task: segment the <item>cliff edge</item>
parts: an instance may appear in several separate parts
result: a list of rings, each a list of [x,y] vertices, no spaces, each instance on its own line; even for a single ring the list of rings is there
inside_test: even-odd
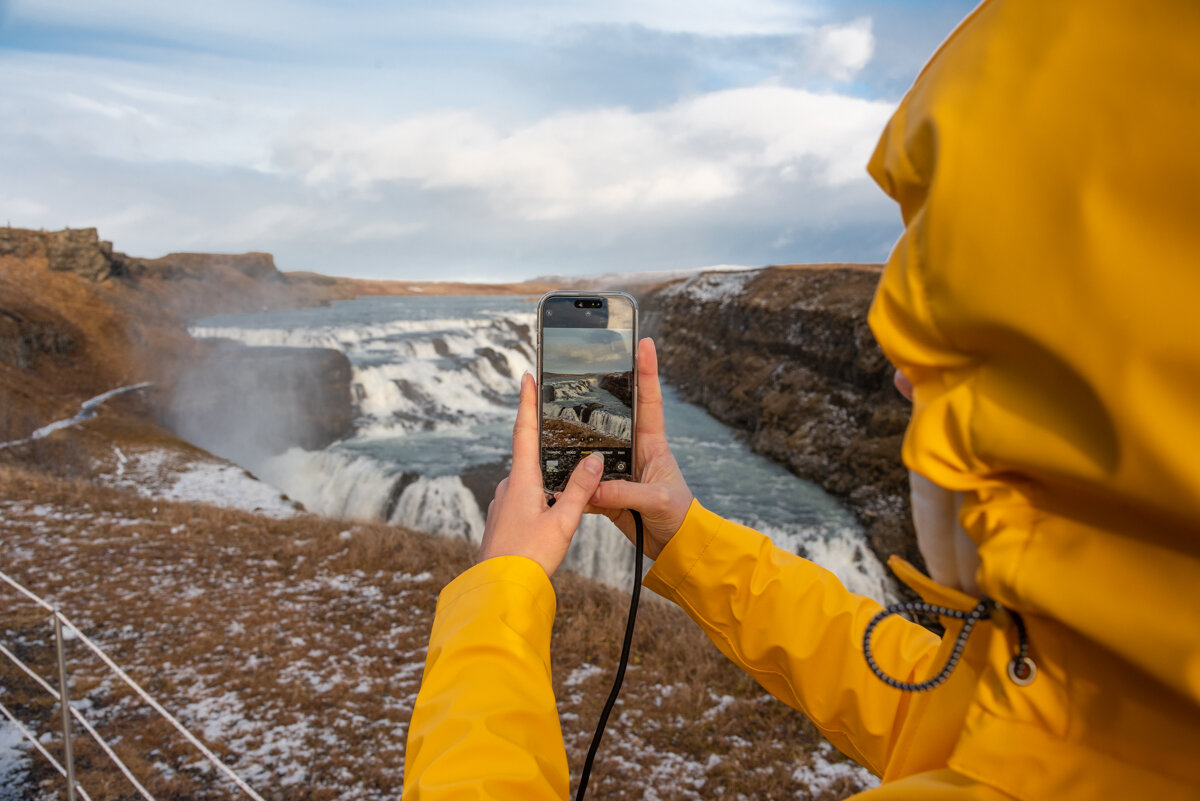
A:
[[[51,232],[0,227],[0,443],[23,441],[42,426],[76,415],[82,402],[118,388],[148,383],[150,387],[106,402],[115,413],[91,426],[123,426],[121,435],[164,441],[172,438],[160,425],[182,433],[181,412],[191,412],[194,419],[217,418],[232,422],[268,419],[269,425],[246,426],[266,447],[281,450],[295,443],[317,448],[348,434],[353,414],[349,363],[341,353],[320,349],[272,349],[268,352],[195,341],[188,333],[185,321],[197,315],[315,304],[323,300],[277,271],[271,254],[172,254],[159,259],[140,259],[117,252],[91,228]],[[6,458],[33,460],[61,472],[86,471],[90,463],[84,452],[100,441],[62,437],[22,445],[25,452],[5,451]],[[255,399],[279,400],[265,410],[255,408]],[[296,404],[297,387],[304,388],[303,404]],[[239,391],[252,383],[257,395]]]
[[[710,272],[651,291],[641,298],[643,331],[657,340],[661,374],[689,400],[705,407],[714,417],[744,432],[753,450],[786,466],[799,477],[812,481],[841,500],[866,528],[872,550],[883,560],[894,553],[923,566],[912,527],[907,472],[901,461],[900,448],[909,414],[908,404],[892,386],[893,369],[878,346],[865,320],[882,269],[878,265],[778,266],[738,272]]]

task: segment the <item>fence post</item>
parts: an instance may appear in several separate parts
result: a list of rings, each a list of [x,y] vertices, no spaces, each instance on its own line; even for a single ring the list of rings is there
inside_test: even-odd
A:
[[[55,608],[53,615],[54,619],[58,667],[59,687],[62,715],[62,722],[64,741],[64,758],[67,774],[67,795],[68,801],[76,800],[70,712],[67,685],[64,649],[64,641],[59,610]]]

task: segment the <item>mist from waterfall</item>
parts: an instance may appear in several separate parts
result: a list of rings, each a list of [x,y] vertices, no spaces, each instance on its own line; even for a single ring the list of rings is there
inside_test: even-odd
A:
[[[222,317],[199,321],[191,330],[196,337],[233,340],[247,345],[332,348],[346,354],[353,368],[352,389],[357,415],[352,436],[319,451],[291,448],[244,465],[316,513],[350,519],[383,520],[419,530],[480,541],[491,493],[510,465],[511,432],[521,375],[536,365],[533,334],[535,303],[525,298],[455,297],[362,298],[319,308]],[[893,583],[868,547],[855,520],[819,489],[750,451],[734,432],[666,389],[664,400],[669,439],[689,485],[707,508],[762,531],[783,547],[813,559],[838,575],[852,589],[885,601],[895,596]],[[632,570],[633,549],[615,526],[602,516],[585,516],[564,563],[566,568],[624,587]],[[556,389],[602,407],[604,390],[586,382]],[[629,425],[628,416],[612,421],[604,408],[589,408],[590,425]],[[579,414],[566,406],[561,415]]]

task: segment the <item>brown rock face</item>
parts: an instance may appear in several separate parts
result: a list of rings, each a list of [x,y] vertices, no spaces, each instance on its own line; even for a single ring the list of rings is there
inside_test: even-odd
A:
[[[124,273],[135,277],[150,276],[170,281],[179,281],[187,279],[202,280],[218,275],[236,273],[255,281],[282,282],[286,279],[276,268],[272,254],[261,252],[251,252],[243,254],[174,253],[156,259],[145,259],[116,254],[116,258]]]
[[[0,307],[0,361],[24,370],[29,369],[40,356],[61,357],[71,354],[76,349],[76,335],[65,322],[42,319],[33,319],[23,314]]]
[[[294,446],[316,451],[352,433],[355,410],[351,397],[352,366],[340,351],[317,348],[251,347],[228,344],[213,347],[206,356],[182,374],[175,386],[167,422],[181,437],[214,453],[246,465]]]
[[[882,559],[896,553],[922,566],[912,526],[907,473],[899,456],[909,405],[892,387],[892,369],[867,327],[866,316],[880,273],[878,266],[831,265],[767,268],[748,276],[737,293],[723,294],[716,289],[725,278],[706,274],[652,292],[641,299],[643,329],[657,340],[661,373],[691,401],[701,404],[720,421],[746,432],[750,448],[788,467],[797,476],[816,483],[845,503],[865,527],[872,550]]]
[[[94,282],[102,281],[110,276],[112,269],[112,246],[110,242],[100,240],[96,228],[70,229],[45,234],[50,269],[55,270],[72,272]]]
[[[632,372],[627,371],[605,374],[599,380],[599,386],[627,405],[632,407]]]
[[[100,240],[96,228],[73,229],[51,232],[9,228],[0,228],[0,256],[13,256],[19,259],[45,259],[50,270],[73,273],[93,282],[102,281],[111,275],[113,262],[112,246],[110,242]]]

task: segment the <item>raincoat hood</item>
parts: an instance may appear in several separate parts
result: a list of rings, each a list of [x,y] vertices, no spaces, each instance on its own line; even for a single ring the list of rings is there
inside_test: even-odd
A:
[[[1138,3],[1102,2],[985,2],[931,60],[890,121],[868,166],[873,179],[899,204],[906,229],[888,260],[869,319],[886,356],[914,382],[914,406],[902,453],[909,468],[945,488],[966,493],[959,520],[979,550],[979,590],[1005,606],[1061,624],[1072,650],[1123,674],[1125,682],[1153,683],[1194,719],[1200,704],[1200,324],[1200,102],[1200,3]]]

